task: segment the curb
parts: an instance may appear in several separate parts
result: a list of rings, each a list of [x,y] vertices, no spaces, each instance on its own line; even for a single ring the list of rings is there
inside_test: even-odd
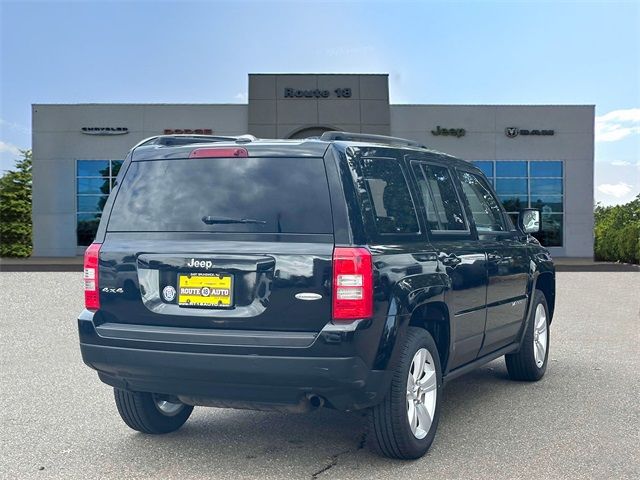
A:
[[[640,266],[631,264],[598,264],[578,265],[558,264],[555,266],[557,272],[640,272]]]
[[[69,264],[0,264],[0,272],[83,272],[83,265]]]

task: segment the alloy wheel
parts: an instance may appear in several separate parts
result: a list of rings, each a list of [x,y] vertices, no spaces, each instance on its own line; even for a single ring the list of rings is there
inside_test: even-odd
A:
[[[179,403],[174,403],[166,400],[159,396],[155,395],[154,394],[153,398],[155,405],[159,412],[166,416],[174,416],[178,414],[183,408],[185,404]]]
[[[544,307],[542,304],[538,304],[535,312],[534,325],[534,355],[536,364],[538,368],[542,367],[545,360],[548,343],[548,330],[546,312]]]
[[[432,356],[427,349],[421,348],[415,354],[412,361],[407,381],[406,397],[407,401],[407,415],[410,427],[413,434],[416,438],[421,439],[427,435],[431,427],[435,411],[437,398],[437,378],[435,366]]]

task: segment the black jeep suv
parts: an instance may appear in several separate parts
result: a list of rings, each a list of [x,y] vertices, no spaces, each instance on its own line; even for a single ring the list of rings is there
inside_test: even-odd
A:
[[[346,411],[367,410],[370,446],[383,455],[404,459],[421,457],[432,443],[438,423],[444,383],[504,354],[509,375],[516,380],[538,381],[546,371],[555,294],[555,270],[548,252],[529,234],[539,230],[539,211],[521,211],[515,227],[485,177],[471,164],[403,139],[331,131],[314,140],[258,140],[252,137],[156,137],[139,144],[128,154],[104,210],[95,241],[86,251],[84,269],[85,307],[78,320],[82,357],[102,381],[114,387],[116,407],[128,427],[153,434],[175,431],[187,420],[195,405],[223,407],[306,411],[323,406]]]

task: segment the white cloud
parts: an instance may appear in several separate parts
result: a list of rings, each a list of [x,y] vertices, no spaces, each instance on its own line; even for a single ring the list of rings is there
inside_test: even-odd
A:
[[[14,155],[16,156],[20,154],[20,150],[17,146],[1,141],[0,142],[0,153]]]
[[[602,184],[597,187],[598,191],[606,195],[615,197],[616,198],[620,198],[624,197],[632,191],[633,186],[628,184],[624,182],[619,182],[616,184]]]
[[[15,164],[15,160],[20,157],[20,148],[12,144],[0,140],[0,175],[2,175],[5,171],[13,168]]]
[[[612,161],[611,164],[613,166],[620,166],[624,167],[625,166],[631,166],[632,164],[631,162],[625,161]]]
[[[236,94],[234,98],[238,100],[243,103],[247,103],[248,101],[248,94],[246,93],[240,92]]]
[[[615,110],[600,116],[596,116],[595,121],[595,142],[614,142],[622,139],[630,135],[636,134],[640,133],[640,108],[625,109]]]
[[[25,134],[29,134],[31,133],[30,129],[24,126],[17,123],[8,121],[0,118],[0,127],[5,128],[6,128],[17,131],[20,133]]]

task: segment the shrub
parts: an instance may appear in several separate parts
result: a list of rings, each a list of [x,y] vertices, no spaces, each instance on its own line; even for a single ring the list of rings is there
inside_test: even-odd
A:
[[[596,260],[632,263],[640,264],[640,194],[628,204],[605,207],[597,204],[595,211],[595,256]]]
[[[15,169],[6,171],[0,178],[0,257],[27,257],[31,255],[32,247],[32,220],[31,216],[32,208],[32,175],[31,171],[32,165],[32,155],[31,150],[23,150],[21,159],[16,160]]]

